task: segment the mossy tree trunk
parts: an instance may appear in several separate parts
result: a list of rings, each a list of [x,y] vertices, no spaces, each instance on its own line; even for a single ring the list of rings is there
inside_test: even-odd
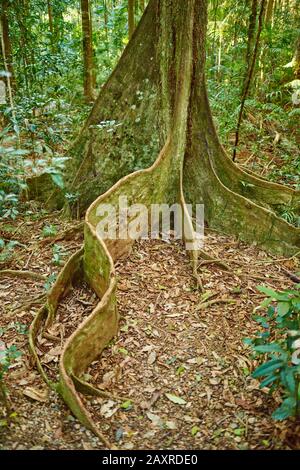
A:
[[[265,181],[241,170],[229,160],[218,140],[211,115],[205,84],[205,41],[207,18],[207,0],[199,0],[183,2],[179,0],[150,0],[144,15],[113,74],[103,88],[81,133],[70,152],[72,158],[67,173],[73,176],[69,183],[70,192],[79,193],[80,210],[84,211],[94,200],[124,176],[136,170],[146,168],[154,162],[165,143],[174,125],[174,114],[180,88],[184,84],[189,90],[187,101],[188,115],[185,133],[185,160],[184,191],[190,201],[206,204],[206,221],[211,225],[234,234],[247,241],[255,241],[265,247],[284,252],[299,246],[299,231],[275,216],[286,206],[297,213],[299,209],[299,192]],[[179,73],[178,64],[182,54],[185,61],[190,60],[191,80]],[[187,38],[185,30],[187,13],[193,24],[191,36]],[[187,46],[192,47],[192,59],[187,58]],[[191,168],[198,168],[198,174],[193,175]],[[197,185],[187,178],[197,178]]]

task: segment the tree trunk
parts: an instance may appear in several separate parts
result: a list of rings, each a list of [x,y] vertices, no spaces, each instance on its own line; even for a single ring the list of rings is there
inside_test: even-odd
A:
[[[3,0],[1,8],[1,22],[2,34],[4,50],[2,53],[4,59],[6,63],[7,70],[11,75],[10,82],[13,89],[15,86],[15,79],[13,63],[12,58],[12,48],[11,44],[9,27],[8,16],[8,11],[10,4],[9,0]]]
[[[246,59],[247,69],[246,76],[247,76],[252,54],[254,38],[255,36],[255,32],[257,19],[258,5],[258,0],[252,0],[251,13],[249,18],[248,37],[247,46]]]
[[[294,64],[294,70],[295,78],[299,80],[300,80],[300,34],[299,36],[296,43],[296,49],[293,62]]]
[[[114,261],[128,253],[134,241],[130,239],[102,240],[97,230],[99,221],[98,208],[106,203],[118,211],[120,197],[126,196],[129,204],[142,204],[149,208],[154,204],[172,204],[178,201],[187,220],[188,229],[185,237],[186,241],[194,241],[194,233],[191,219],[187,213],[186,201],[194,205],[204,203],[206,221],[210,227],[235,235],[247,242],[254,242],[274,252],[290,255],[300,251],[300,230],[276,216],[276,211],[282,204],[292,207],[298,212],[300,208],[300,193],[271,183],[244,172],[231,161],[218,140],[211,114],[205,84],[205,42],[207,18],[207,2],[203,0],[150,0],[144,15],[115,70],[101,92],[77,141],[69,153],[71,157],[68,174],[76,174],[68,192],[79,192],[79,205],[83,211],[93,201],[86,214],[84,248],[72,257],[58,277],[45,306],[34,319],[29,338],[30,346],[43,377],[52,388],[59,391],[77,418],[99,436],[108,447],[109,444],[88,413],[78,392],[93,395],[102,393],[80,378],[89,365],[96,359],[117,331],[118,319],[116,304],[116,277]],[[85,278],[99,298],[99,304],[64,344],[60,362],[60,383],[52,384],[41,364],[35,345],[41,327],[48,328],[54,320],[58,303],[77,277]],[[197,277],[198,256],[209,256],[196,246],[191,252],[195,277]]]
[[[275,4],[275,0],[268,0],[268,2],[266,10],[265,24],[269,27],[273,26],[272,25],[273,19],[273,13]]]
[[[85,99],[89,102],[94,99],[94,64],[93,57],[92,34],[92,28],[90,12],[90,7],[89,0],[81,0],[82,27],[82,32],[83,38],[82,42],[83,50],[84,74],[84,93]]]
[[[48,17],[49,25],[50,36],[51,46],[52,51],[54,51],[54,35],[53,16],[53,12],[52,7],[51,0],[47,0]]]
[[[134,14],[135,0],[128,0],[128,36],[130,40],[135,30],[135,18]]]

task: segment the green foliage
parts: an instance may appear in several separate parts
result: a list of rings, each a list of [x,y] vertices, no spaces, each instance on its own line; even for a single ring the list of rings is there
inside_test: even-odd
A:
[[[14,345],[13,345],[7,348],[4,342],[0,341],[0,381],[4,379],[4,374],[8,371],[10,367],[15,360],[23,354],[17,349],[18,348]]]
[[[42,235],[44,238],[56,236],[58,232],[57,233],[57,229],[54,225],[50,224],[52,225],[48,225],[44,226],[43,230],[42,231]]]
[[[56,280],[57,276],[57,275],[53,273],[53,274],[50,275],[46,281],[44,285],[44,289],[48,292],[50,291]]]
[[[277,8],[273,10],[272,25],[264,24],[260,42],[259,55],[255,70],[253,82],[246,104],[237,161],[241,163],[247,162],[247,167],[270,180],[290,185],[295,188],[300,188],[299,118],[299,107],[293,98],[296,92],[292,67],[287,67],[295,53],[295,44],[300,29],[295,25],[299,24],[299,13],[293,8]],[[246,69],[246,55],[248,30],[251,2],[235,2],[234,1],[210,2],[209,15],[207,53],[207,73],[209,97],[214,117],[222,142],[231,155],[234,143],[234,136],[241,99],[241,92]],[[278,141],[274,144],[277,135]]]
[[[24,246],[17,241],[15,240],[11,240],[8,242],[6,242],[2,239],[0,239],[0,264],[1,262],[5,262],[7,261],[13,257],[15,251],[15,247],[20,246]]]
[[[9,408],[7,398],[7,391],[6,386],[4,380],[6,374],[13,363],[16,359],[23,354],[18,350],[16,346],[14,345],[7,347],[3,341],[0,341],[0,400],[3,404],[6,409],[6,412],[9,413]],[[8,424],[6,420],[0,420],[0,426],[4,426]],[[13,413],[12,415],[11,412],[9,418],[13,417]]]
[[[52,251],[53,255],[52,258],[52,262],[54,265],[61,266],[63,263],[63,258],[68,254],[65,250],[63,246],[56,244],[54,244]]]
[[[262,329],[256,335],[254,339],[245,339],[245,344],[251,346],[254,352],[254,357],[260,364],[252,374],[253,377],[261,380],[260,388],[269,387],[271,392],[277,389],[281,390],[283,394],[283,400],[281,405],[272,415],[275,420],[284,420],[291,416],[300,416],[300,284],[294,290],[276,291],[264,286],[258,287],[259,291],[267,296],[260,306],[264,310],[263,314],[254,316],[255,321],[259,324]]]

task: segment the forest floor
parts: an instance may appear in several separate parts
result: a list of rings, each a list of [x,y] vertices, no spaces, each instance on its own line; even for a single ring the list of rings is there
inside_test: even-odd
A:
[[[291,287],[292,283],[285,271],[300,271],[299,262],[293,259],[277,260],[253,246],[247,246],[231,238],[207,231],[204,250],[229,264],[230,271],[224,271],[217,264],[206,265],[200,268],[205,292],[201,294],[196,288],[188,256],[180,242],[142,241],[135,245],[130,257],[118,263],[118,305],[121,318],[119,334],[98,360],[93,363],[85,375],[84,379],[112,394],[111,399],[83,398],[99,427],[111,443],[121,449],[300,449],[300,424],[292,420],[282,423],[274,422],[270,416],[280,401],[279,395],[270,396],[267,389],[259,390],[259,382],[250,377],[253,366],[249,349],[242,343],[245,337],[253,336],[257,330],[257,324],[252,318],[253,310],[264,299],[255,286],[263,284],[279,289]],[[22,352],[6,376],[14,418],[10,425],[0,427],[0,449],[103,449],[103,445],[94,435],[79,424],[59,397],[47,389],[34,366],[29,352],[27,331],[39,307],[38,303],[29,305],[31,301],[46,293],[43,279],[37,280],[0,276],[0,338],[7,346],[16,345]],[[82,244],[82,232],[73,233],[61,240],[56,239],[60,233],[73,226],[53,215],[38,220],[24,219],[2,225],[2,238],[20,242],[1,264],[0,269],[30,270],[48,277],[60,269],[55,263],[62,262]],[[52,377],[56,377],[60,350],[65,339],[97,303],[97,299],[87,286],[83,284],[75,287],[73,292],[66,296],[59,308],[55,323],[51,329],[51,339],[39,338],[39,347],[44,365]],[[57,226],[58,235],[44,238],[42,229],[50,224]],[[205,304],[207,298],[217,301],[209,306]]]

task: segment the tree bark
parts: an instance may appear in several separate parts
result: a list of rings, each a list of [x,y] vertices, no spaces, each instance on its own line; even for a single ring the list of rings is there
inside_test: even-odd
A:
[[[128,36],[130,40],[135,30],[135,18],[134,14],[135,0],[128,0]]]
[[[1,8],[1,23],[3,42],[4,50],[2,54],[4,59],[6,62],[7,69],[11,76],[10,81],[12,88],[15,88],[15,77],[13,64],[12,53],[12,47],[11,43],[9,26],[8,17],[8,12],[10,5],[10,0],[3,0]]]
[[[95,84],[94,75],[93,46],[92,45],[92,26],[90,12],[90,7],[89,0],[81,0],[82,27],[82,36],[83,34],[82,43],[83,53],[84,75],[84,93],[85,99],[89,102],[94,99],[94,82]]]
[[[268,2],[266,10],[265,22],[267,26],[271,27],[272,25],[273,17],[273,13],[275,4],[275,0],[268,0]]]
[[[294,70],[295,78],[299,80],[300,80],[300,34],[299,36],[296,43],[296,49],[293,62],[294,62]]]
[[[48,19],[49,25],[50,38],[51,46],[51,50],[53,51],[55,50],[54,39],[54,33],[53,16],[53,12],[51,0],[47,0]]]
[[[250,64],[253,47],[253,43],[255,35],[255,33],[257,18],[258,4],[258,0],[252,0],[251,11],[249,19],[248,36],[247,45],[246,60],[247,68],[246,77],[247,75]]]

